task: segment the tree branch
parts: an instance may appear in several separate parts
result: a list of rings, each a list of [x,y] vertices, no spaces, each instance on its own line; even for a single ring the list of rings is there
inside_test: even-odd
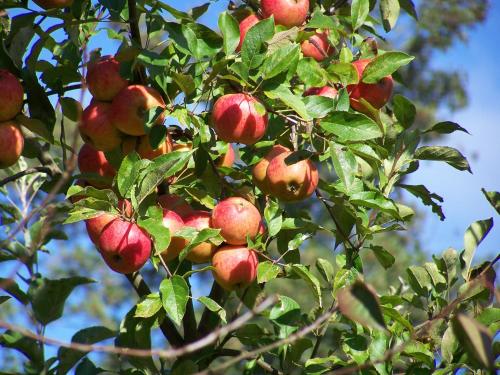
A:
[[[184,341],[182,337],[177,330],[173,322],[167,317],[165,317],[160,325],[160,328],[163,333],[165,337],[173,347],[179,347],[183,345]],[[134,273],[125,275],[140,297],[144,297],[151,294],[151,290],[144,280],[142,276],[138,271]]]
[[[50,176],[54,175],[53,174],[53,170],[51,168],[43,166],[36,166],[38,167],[29,168],[23,171],[17,173],[13,175],[9,176],[4,179],[0,181],[0,188],[8,183],[16,180],[30,174],[40,173],[44,173],[49,175]]]

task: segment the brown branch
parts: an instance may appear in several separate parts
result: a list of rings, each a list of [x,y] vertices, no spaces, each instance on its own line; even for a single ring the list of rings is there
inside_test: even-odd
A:
[[[27,175],[38,173],[44,173],[50,176],[54,175],[53,174],[53,170],[51,168],[43,166],[36,166],[38,167],[29,168],[7,177],[4,179],[0,181],[0,187],[4,186],[5,185],[10,182],[14,181]]]
[[[254,309],[249,311],[233,322],[218,329],[201,339],[185,346],[174,349],[150,349],[150,350],[98,345],[92,345],[73,342],[66,342],[46,337],[33,332],[20,326],[8,323],[0,320],[0,327],[16,332],[40,342],[40,343],[77,350],[83,352],[102,352],[137,357],[145,357],[156,356],[167,359],[174,359],[181,356],[195,352],[215,342],[222,336],[226,335],[242,326],[255,316],[261,313],[268,308],[277,303],[279,297],[275,296],[271,296],[265,300]],[[145,290],[143,286],[138,286],[139,289]]]
[[[184,341],[182,337],[177,330],[173,322],[166,316],[161,323],[160,328],[165,337],[173,347],[179,347],[184,345]],[[144,280],[142,276],[138,271],[134,273],[125,275],[140,297],[144,297],[150,294],[151,290]]]

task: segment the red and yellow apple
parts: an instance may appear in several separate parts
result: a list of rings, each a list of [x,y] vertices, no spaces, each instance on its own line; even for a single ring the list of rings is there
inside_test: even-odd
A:
[[[217,246],[212,243],[208,241],[197,245],[190,250],[186,258],[192,262],[197,264],[209,262]],[[210,227],[211,213],[206,211],[194,211],[191,215],[187,216],[184,220],[185,226],[194,228],[199,231]]]
[[[291,151],[289,149],[279,144],[272,147],[268,154],[263,158],[253,167],[252,174],[254,184],[263,192],[269,195],[270,191],[269,184],[267,176],[267,169],[271,160],[282,153]]]
[[[79,124],[79,130],[82,138],[86,143],[90,143],[95,149],[106,152],[114,150],[121,145],[123,135],[111,122],[109,116],[111,105],[110,103],[102,102],[93,100],[89,106],[83,111],[80,123]]]
[[[91,173],[111,179],[116,175],[116,171],[106,158],[104,152],[96,150],[94,147],[88,144],[84,144],[80,150],[78,156],[78,166],[81,173]],[[110,184],[90,178],[85,181],[96,188],[109,188]]]
[[[263,17],[268,18],[274,15],[275,24],[290,27],[302,25],[306,20],[309,10],[309,0],[261,0],[261,9]]]
[[[240,36],[240,41],[236,51],[240,51],[247,33],[251,27],[258,23],[261,19],[255,14],[251,14],[240,22],[239,26]]]
[[[176,258],[184,248],[188,242],[184,238],[175,236],[176,232],[177,232],[184,227],[184,221],[178,214],[173,211],[163,209],[163,226],[169,229],[170,233],[170,243],[168,247],[162,251],[161,255],[164,261],[168,262]]]
[[[179,215],[183,219],[190,215],[194,212],[193,208],[180,196],[173,194],[164,194],[158,197],[158,202],[163,209],[173,211]]]
[[[94,99],[101,101],[111,101],[124,87],[128,86],[128,81],[120,75],[120,64],[113,56],[104,56],[98,60],[89,64],[86,79],[87,86]]]
[[[7,168],[15,164],[18,160],[22,153],[24,146],[24,138],[22,133],[17,124],[13,121],[8,121],[4,122],[0,122],[0,168]],[[2,100],[0,97],[0,101]]]
[[[154,150],[151,145],[149,135],[145,135],[138,138],[136,148],[137,153],[139,154],[141,158],[146,159],[152,160],[159,156],[166,154],[171,152],[173,148],[172,142],[169,134],[162,143]]]
[[[333,54],[335,50],[328,40],[328,36],[326,32],[317,32],[306,40],[301,43],[301,49],[304,57],[310,57],[320,62],[327,58]]]
[[[214,278],[219,285],[225,289],[230,291],[239,288],[247,286],[253,282],[256,278],[258,262],[258,258],[256,252],[244,246],[224,246],[217,250],[212,259],[213,273]]]
[[[234,149],[233,145],[229,144],[228,147],[228,151],[224,154],[218,158],[216,160],[216,165],[220,167],[228,167],[228,168],[232,167],[235,161],[236,157],[236,153]]]
[[[216,133],[220,139],[228,143],[232,142],[250,145],[254,144],[263,137],[267,129],[268,119],[267,113],[264,106],[257,99],[247,94],[239,93],[237,94],[228,94],[221,97],[215,103],[213,108],[211,121]]]
[[[11,120],[21,111],[23,104],[24,91],[23,87],[16,76],[4,69],[0,69],[0,122]]]
[[[333,99],[337,97],[338,93],[338,91],[334,88],[330,86],[325,86],[323,87],[314,87],[310,88],[304,92],[304,96],[308,96],[315,95],[321,96],[328,97]]]

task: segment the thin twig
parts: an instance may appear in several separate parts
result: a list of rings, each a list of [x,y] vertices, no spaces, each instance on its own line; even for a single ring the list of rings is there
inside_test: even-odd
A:
[[[10,182],[12,182],[27,175],[37,173],[44,173],[50,176],[54,175],[53,174],[53,170],[49,167],[43,166],[38,166],[36,167],[30,168],[7,177],[4,179],[0,181],[0,187],[4,186],[5,185]]]

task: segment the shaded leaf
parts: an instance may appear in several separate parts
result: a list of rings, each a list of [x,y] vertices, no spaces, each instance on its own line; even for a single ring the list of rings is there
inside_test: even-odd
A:
[[[320,126],[327,132],[338,136],[341,141],[364,141],[381,137],[382,133],[379,127],[375,122],[365,115],[339,111],[341,112],[335,112],[320,121]]]
[[[186,310],[186,306],[189,298],[189,288],[185,280],[181,276],[175,275],[172,278],[166,279],[161,282],[159,290],[163,306],[170,318],[178,325],[180,325]]]
[[[481,189],[486,198],[496,211],[500,214],[500,193],[495,191],[491,191],[489,192],[484,189]]]
[[[464,250],[461,256],[461,260],[463,261],[462,274],[465,280],[469,280],[470,276],[470,270],[473,258],[477,247],[488,234],[493,226],[493,219],[491,218],[489,219],[477,221],[470,225],[466,231],[464,235]]]
[[[199,303],[200,302],[209,309],[209,310],[218,314],[222,322],[226,324],[227,323],[226,316],[226,312],[224,308],[217,303],[217,302],[210,298],[205,296],[203,296],[198,298]]]
[[[466,158],[457,150],[451,147],[443,146],[424,146],[417,149],[415,153],[415,158],[420,160],[424,160],[443,161],[447,163],[453,167],[459,170],[463,170],[471,172],[470,166]]]
[[[436,124],[430,128],[425,131],[424,132],[424,133],[435,132],[441,134],[448,134],[452,133],[456,131],[461,131],[466,133],[469,134],[467,130],[456,123],[448,121],[444,121],[446,122],[441,122]]]

